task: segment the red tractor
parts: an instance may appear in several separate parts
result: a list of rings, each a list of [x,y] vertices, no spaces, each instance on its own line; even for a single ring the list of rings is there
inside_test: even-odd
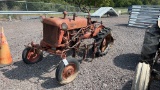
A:
[[[73,13],[73,17],[71,17],[67,16],[67,12],[63,11],[64,17],[60,18],[54,17],[46,18],[42,18],[43,28],[43,38],[40,42],[40,44],[34,44],[32,41],[31,43],[27,45],[22,54],[22,58],[25,63],[28,64],[33,64],[38,62],[42,60],[43,58],[43,53],[41,52],[45,51],[49,53],[50,54],[59,55],[62,59],[57,65],[56,73],[56,77],[57,81],[61,84],[66,84],[74,80],[78,74],[79,68],[79,61],[74,58],[73,57],[75,57],[77,52],[80,48],[84,48],[85,50],[83,57],[83,59],[85,59],[87,54],[88,48],[90,46],[94,46],[92,47],[93,53],[93,58],[96,56],[102,56],[106,54],[111,46],[113,42],[113,38],[111,34],[111,29],[103,25],[102,22],[92,21],[89,13],[90,9],[91,8],[88,9],[84,7],[82,8],[80,7],[81,10],[88,13],[88,17],[87,18],[75,16],[77,15]],[[81,45],[84,39],[88,39],[93,37],[94,41],[92,44],[85,44]],[[73,50],[72,58],[71,57],[67,57],[67,53],[69,50]]]

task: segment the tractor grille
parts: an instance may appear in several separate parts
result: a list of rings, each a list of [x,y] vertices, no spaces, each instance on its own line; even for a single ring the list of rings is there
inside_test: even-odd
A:
[[[55,26],[43,23],[43,41],[44,41],[54,47],[55,43],[59,42],[58,41],[58,37],[59,33],[58,27],[55,27]]]

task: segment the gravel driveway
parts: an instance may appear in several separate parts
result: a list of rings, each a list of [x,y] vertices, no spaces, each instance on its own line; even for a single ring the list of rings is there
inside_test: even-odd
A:
[[[122,15],[118,17],[102,18],[103,24],[112,29],[112,34],[115,40],[114,44],[110,50],[108,54],[102,57],[96,58],[91,62],[83,62],[80,66],[80,72],[77,78],[73,82],[66,85],[62,85],[58,84],[55,78],[55,70],[52,70],[54,65],[60,60],[57,56],[48,55],[40,62],[36,64],[30,65],[26,65],[22,60],[21,56],[22,52],[25,47],[23,46],[33,41],[39,43],[42,38],[42,25],[39,20],[32,20],[14,21],[10,22],[6,21],[0,21],[0,27],[3,26],[6,37],[9,44],[14,63],[13,65],[0,68],[0,90],[44,90],[48,89],[61,90],[130,90],[132,81],[134,74],[135,68],[138,62],[140,57],[140,53],[144,37],[145,29],[134,28],[132,27],[127,27],[128,19],[129,15]]]

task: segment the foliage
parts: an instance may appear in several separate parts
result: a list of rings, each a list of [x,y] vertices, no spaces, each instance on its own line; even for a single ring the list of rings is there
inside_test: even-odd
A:
[[[88,2],[91,6],[100,7],[105,6],[120,7],[127,7],[131,5],[144,5],[142,4],[147,5],[160,5],[160,0],[63,0],[66,1],[68,3],[72,4],[72,5],[76,4],[77,1],[83,1],[82,5],[83,4],[88,4]]]
[[[34,11],[62,11],[66,10],[69,11],[73,11],[73,12],[78,10],[79,12],[79,9],[78,8],[72,8],[76,6],[77,7],[78,3],[76,3],[82,1],[82,3],[81,4],[86,6],[90,5],[92,7],[108,7],[106,6],[115,7],[127,7],[133,5],[160,5],[160,0],[24,0],[26,1],[22,0],[17,0],[19,1],[4,1],[0,2],[0,10],[6,11],[7,10],[12,10],[12,9],[16,10],[20,10],[23,11],[21,10],[27,11],[25,10]]]
[[[0,5],[0,9],[4,11],[7,11],[8,10],[8,6],[4,3],[1,3]]]

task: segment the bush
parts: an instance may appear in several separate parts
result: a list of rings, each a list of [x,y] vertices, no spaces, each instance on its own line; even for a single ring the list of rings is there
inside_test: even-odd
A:
[[[29,12],[30,11],[39,11],[43,10],[43,7],[44,3],[38,3],[32,2],[28,2],[27,4]]]
[[[64,6],[60,6],[58,9],[58,12],[61,12],[66,11]]]
[[[61,5],[59,4],[55,4],[55,11],[59,11],[57,10],[59,9]]]
[[[44,10],[42,11],[52,11],[52,6],[54,5],[50,4],[44,4],[42,9]]]
[[[8,7],[5,3],[1,3],[1,5],[0,10],[4,11],[8,11]]]

